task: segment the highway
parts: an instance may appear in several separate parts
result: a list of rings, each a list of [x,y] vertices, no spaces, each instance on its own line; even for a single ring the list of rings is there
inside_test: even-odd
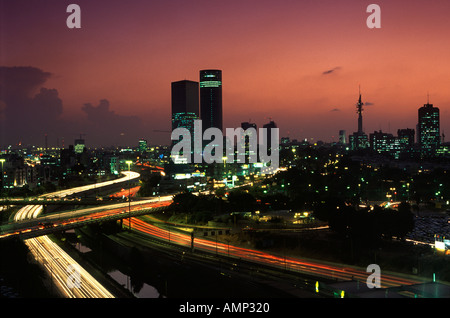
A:
[[[141,174],[134,172],[128,171],[121,172],[126,176],[121,178],[103,182],[97,184],[97,183],[73,188],[59,191],[47,194],[42,195],[42,197],[47,198],[63,198],[70,195],[86,191],[111,185],[124,182],[130,181],[139,178]]]
[[[194,237],[194,248],[211,253],[219,254],[225,256],[271,266],[280,269],[285,269],[313,276],[344,281],[352,280],[357,280],[366,283],[367,278],[372,273],[367,273],[364,269],[360,269],[353,267],[330,264],[324,262],[307,260],[298,258],[273,255],[265,252],[235,246],[210,240]],[[191,246],[191,236],[189,235],[167,230],[157,227],[138,218],[132,218],[132,228],[148,235],[177,244],[189,247]],[[421,281],[400,277],[393,274],[388,274],[381,272],[381,287],[384,288],[421,283]],[[128,220],[124,220],[124,225],[128,227]]]
[[[108,291],[100,284],[83,268],[57,245],[51,241],[48,236],[40,236],[42,237],[26,240],[26,243],[32,252],[36,260],[42,264],[51,275],[52,284],[58,287],[61,294],[69,298],[114,298],[112,294]]]
[[[251,249],[244,248],[196,237],[194,241],[194,247],[199,250],[270,266],[275,268],[293,271],[317,277],[330,278],[343,281],[352,279],[360,281],[365,283],[369,274],[365,270],[342,265],[331,265],[318,261],[314,261],[297,258],[275,255]],[[88,273],[67,254],[46,236],[41,236],[36,238],[24,240],[36,259],[46,268],[62,294],[67,297],[109,298],[114,296],[107,291]],[[172,195],[147,200],[128,202],[61,213],[42,217],[38,217],[42,211],[42,206],[26,206],[19,210],[15,217],[16,222],[22,222],[26,220],[39,220],[44,219],[56,225],[71,222],[81,222],[87,218],[93,219],[126,212],[130,210],[142,209],[167,205],[172,202]],[[129,220],[132,228],[148,235],[177,244],[191,247],[191,236],[163,229],[137,218],[124,218],[124,227],[130,227]],[[383,288],[421,283],[418,281],[382,273],[381,284]],[[63,196],[76,193],[76,188],[46,195],[46,196]],[[73,267],[78,268],[78,285],[74,288],[71,283],[74,273],[71,269]],[[79,187],[77,191],[83,191],[102,186],[102,183],[83,187]],[[139,177],[140,174],[124,172],[125,176],[122,181],[126,181],[133,177]]]
[[[80,225],[102,220],[114,219],[121,215],[120,219],[126,217],[128,213],[140,215],[139,211],[143,211],[150,208],[161,207],[169,205],[172,199],[172,195],[168,195],[160,197],[136,201],[113,204],[105,206],[95,207],[57,213],[44,216],[39,216],[42,211],[42,206],[27,206],[18,211],[14,218],[16,221],[13,223],[5,224],[0,227],[0,239],[9,238],[15,236],[20,236],[24,238],[29,238],[51,233],[57,230],[67,229],[68,225],[73,225],[78,224]]]
[[[96,280],[56,244],[50,240],[49,236],[41,236],[23,241],[28,246],[36,261],[46,268],[50,275],[53,283],[58,287],[59,291],[64,297],[73,298],[114,298],[114,296],[109,292]],[[60,198],[80,192],[122,182],[125,182],[139,177],[140,175],[134,172],[123,172],[125,177],[118,179],[97,184],[78,187],[43,195],[43,197],[58,197]],[[25,206],[18,211],[14,218],[15,221],[37,218],[42,211],[42,206]]]

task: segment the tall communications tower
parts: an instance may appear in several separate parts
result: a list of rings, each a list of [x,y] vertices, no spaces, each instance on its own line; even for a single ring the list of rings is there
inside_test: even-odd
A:
[[[359,99],[357,105],[358,123],[358,133],[363,133],[362,116],[363,107],[361,106],[365,105],[362,103],[360,87],[359,90]]]
[[[358,124],[358,130],[351,135],[349,136],[350,146],[351,149],[354,150],[367,148],[369,145],[368,136],[364,133],[363,129],[363,125],[362,116],[363,106],[360,87],[359,88],[359,99],[357,104]]]

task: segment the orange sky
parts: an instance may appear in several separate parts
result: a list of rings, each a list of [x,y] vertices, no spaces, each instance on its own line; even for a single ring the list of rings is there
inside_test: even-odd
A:
[[[416,128],[418,107],[426,103],[429,92],[430,102],[441,109],[441,131],[450,131],[449,113],[450,107],[450,20],[447,16],[450,8],[450,2],[417,0],[362,1],[356,0],[266,1],[202,1],[118,1],[14,1],[0,0],[1,53],[0,66],[31,66],[53,74],[42,87],[56,89],[64,105],[60,120],[75,121],[85,120],[82,108],[87,102],[95,106],[103,99],[108,100],[110,109],[118,116],[139,116],[143,126],[138,134],[154,143],[167,142],[170,136],[153,130],[170,130],[170,82],[185,79],[198,80],[200,69],[217,68],[223,70],[224,127],[238,127],[242,121],[251,120],[261,126],[271,118],[279,125],[281,135],[299,139],[312,138],[326,141],[337,140],[338,130],[343,129],[350,133],[357,129],[355,108],[360,84],[364,102],[370,103],[363,114],[366,134],[380,129],[396,134],[397,128]],[[82,29],[70,31],[65,24],[67,4],[78,3],[82,10]],[[372,2],[381,6],[381,29],[368,29],[366,8]],[[85,129],[95,143],[95,129],[86,126],[77,130],[75,124],[71,132],[54,132],[53,141],[59,133],[69,139]],[[123,127],[111,133],[113,138],[124,132],[132,144],[136,136]]]

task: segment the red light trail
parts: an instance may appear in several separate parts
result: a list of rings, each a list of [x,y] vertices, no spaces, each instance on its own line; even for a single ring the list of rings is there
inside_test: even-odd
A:
[[[367,277],[372,274],[360,269],[349,267],[343,267],[290,257],[278,256],[252,249],[244,248],[200,238],[194,238],[194,248],[235,258],[280,268],[320,277],[332,278],[338,280],[357,280],[366,283]],[[172,243],[184,246],[191,246],[191,236],[163,229],[145,222],[137,218],[132,218],[132,228],[143,233],[153,236],[159,239],[170,241]],[[381,273],[381,286],[382,288],[421,283],[416,280],[398,277]],[[123,223],[128,227],[129,222],[127,218]]]

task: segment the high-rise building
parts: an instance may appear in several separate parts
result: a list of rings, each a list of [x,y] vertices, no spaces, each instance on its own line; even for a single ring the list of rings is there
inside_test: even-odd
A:
[[[186,135],[181,135],[181,141],[190,137],[191,143],[191,155],[193,154],[194,144],[194,121],[199,118],[199,86],[198,82],[186,80],[174,82],[171,83],[172,109],[172,130],[179,128],[183,128],[187,129]],[[185,161],[178,161],[178,157],[173,159],[178,163],[181,163]],[[178,143],[177,141],[173,141],[172,146]],[[184,155],[181,151],[178,155],[180,156]]]
[[[398,137],[397,138],[400,146],[401,152],[401,154],[400,154],[402,158],[413,158],[415,157],[417,153],[416,149],[415,136],[415,130],[413,129],[407,128],[405,129],[398,129],[397,133]]]
[[[74,144],[75,144],[74,150],[75,148],[75,153],[79,154],[83,153],[86,146],[85,145],[85,140],[83,139],[76,139]]]
[[[148,147],[147,140],[143,139],[140,139],[139,142],[139,152],[142,153],[146,153],[148,151]]]
[[[415,130],[413,129],[407,128],[405,129],[398,129],[398,131],[397,132],[400,143],[405,150],[411,149],[414,145],[415,139]]]
[[[199,118],[199,86],[198,82],[186,80],[174,82],[171,85],[172,107],[172,130],[182,127],[188,129],[193,135],[194,120]]]
[[[353,134],[349,136],[349,141],[351,150],[365,149],[369,147],[369,141],[368,137],[365,133],[359,134],[358,132],[354,132]]]
[[[267,132],[267,138],[266,142],[267,146],[267,153],[270,154],[272,150],[276,150],[274,149],[272,149],[272,129],[275,128],[273,129],[277,128],[277,126],[275,122],[271,120],[270,122],[262,126]],[[264,142],[264,140],[260,141],[263,142]]]
[[[427,102],[424,106],[419,108],[418,114],[417,138],[421,151],[422,155],[427,156],[431,156],[435,155],[438,148],[440,144],[440,127],[439,108],[435,107]]]
[[[399,158],[401,150],[400,142],[398,138],[389,133],[384,133],[380,130],[370,134],[369,138],[370,142],[370,147],[376,152],[382,154],[389,155],[397,159]]]
[[[200,115],[202,122],[203,131],[209,128],[218,128],[223,132],[222,97],[222,70],[200,70]]]
[[[248,164],[250,156],[257,156],[257,149],[253,149],[252,148],[250,144],[251,139],[252,140],[257,140],[257,133],[258,135],[257,125],[254,123],[246,122],[242,122],[241,124],[241,128],[248,133],[248,136],[245,135],[241,137],[244,139],[241,141],[244,145],[245,155],[246,161]],[[256,147],[257,148],[257,144]]]
[[[339,143],[343,145],[346,145],[347,144],[346,131],[344,130],[340,130],[339,133]]]

